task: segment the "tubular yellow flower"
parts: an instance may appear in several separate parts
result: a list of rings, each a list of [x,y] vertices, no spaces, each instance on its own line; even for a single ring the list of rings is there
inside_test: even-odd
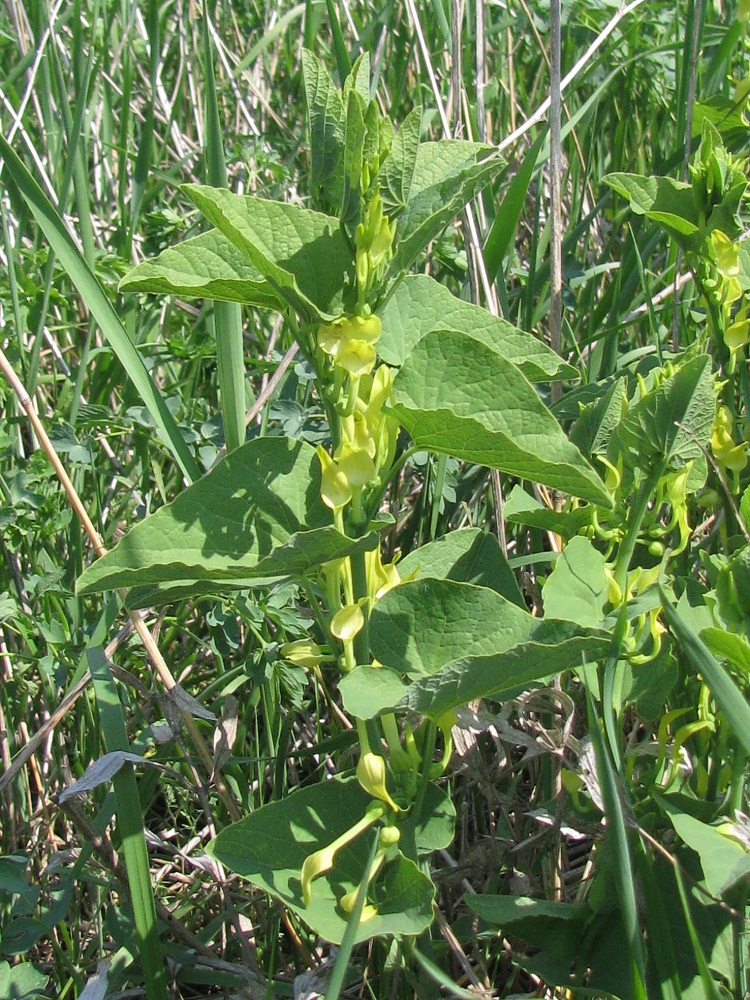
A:
[[[391,797],[386,786],[386,764],[384,758],[372,752],[372,751],[362,753],[356,769],[356,774],[360,784],[365,791],[374,798],[386,803],[392,810],[399,812],[400,808]]]
[[[735,243],[720,230],[714,230],[710,237],[715,252],[717,269],[724,279],[737,278],[740,269],[739,252],[739,245]]]
[[[720,406],[717,411],[711,438],[711,449],[717,462],[722,466],[734,472],[739,472],[744,469],[748,461],[746,443],[736,444],[732,436],[733,422],[731,413],[726,406]]]
[[[351,485],[345,474],[336,462],[320,444],[316,449],[322,468],[321,497],[326,505],[334,511],[342,509],[352,498],[352,490]]]
[[[364,626],[364,615],[359,602],[341,608],[332,618],[330,624],[331,633],[340,640],[345,642],[353,640]]]
[[[341,471],[352,487],[362,487],[373,479],[376,473],[375,464],[367,451],[359,449],[347,443],[343,443],[336,453],[336,461]]]
[[[382,805],[376,803],[369,806],[364,816],[348,830],[326,847],[319,850],[308,856],[303,863],[300,876],[302,885],[303,901],[307,907],[310,903],[312,895],[311,885],[313,880],[333,868],[336,854],[340,848],[351,842],[365,830],[384,816],[385,810]]]
[[[395,562],[384,566],[382,562],[380,546],[365,553],[369,596],[371,600],[380,600],[389,590],[398,585],[401,581]]]
[[[349,339],[341,343],[335,357],[336,363],[352,375],[359,376],[369,374],[374,366],[376,358],[376,353],[373,344],[363,339]]]
[[[311,668],[327,660],[332,660],[331,656],[324,653],[320,646],[312,640],[306,639],[300,639],[280,646],[279,653],[283,658],[302,668]]]

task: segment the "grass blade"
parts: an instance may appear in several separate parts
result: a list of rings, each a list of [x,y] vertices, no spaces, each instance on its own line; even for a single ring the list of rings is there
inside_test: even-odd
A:
[[[168,1000],[163,958],[160,945],[155,906],[151,884],[148,853],[144,833],[138,788],[132,764],[124,764],[112,780],[117,802],[118,825],[127,872],[142,968],[148,1000]],[[106,657],[101,646],[87,652],[99,713],[101,728],[108,751],[128,751],[130,746],[120,703]]]
[[[635,892],[635,877],[628,837],[627,826],[616,775],[602,737],[591,694],[586,688],[590,731],[594,748],[605,813],[608,823],[608,834],[611,839],[616,866],[614,875],[630,957],[634,1000],[648,1000],[645,985],[645,951],[640,929]]]
[[[201,476],[200,470],[175,421],[147,370],[140,355],[128,336],[116,312],[97,279],[85,261],[56,210],[19,157],[4,138],[0,135],[0,154],[10,175],[28,204],[47,240],[99,326],[136,389],[187,480],[192,482]]]
[[[546,136],[546,129],[537,138],[526,154],[521,166],[511,181],[502,203],[497,212],[484,246],[483,253],[489,281],[495,281],[505,256],[511,245],[525,202],[529,184],[542,146]]]
[[[693,668],[703,677],[720,709],[724,712],[737,738],[746,751],[750,755],[750,708],[742,694],[726,671],[701,639],[672,604],[660,585],[660,592],[664,615],[670,628],[679,641],[683,651]]]

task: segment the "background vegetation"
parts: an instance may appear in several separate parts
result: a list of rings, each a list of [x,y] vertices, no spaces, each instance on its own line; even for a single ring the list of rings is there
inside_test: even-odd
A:
[[[106,546],[184,488],[185,462],[207,472],[225,446],[218,394],[216,323],[229,322],[210,302],[118,293],[118,281],[134,264],[199,231],[201,220],[179,185],[214,179],[206,98],[216,93],[229,188],[303,205],[309,200],[307,115],[300,52],[309,47],[330,69],[368,50],[380,107],[397,123],[421,103],[425,139],[451,134],[500,146],[508,167],[431,248],[431,273],[457,295],[477,297],[520,328],[554,344],[579,373],[557,393],[540,390],[566,427],[577,416],[586,388],[676,357],[704,335],[706,318],[693,265],[652,219],[634,215],[601,179],[614,171],[688,178],[687,165],[717,98],[738,102],[723,136],[738,156],[747,153],[745,6],[700,0],[618,4],[604,0],[571,0],[562,7],[562,157],[560,225],[554,225],[549,177],[550,9],[545,2],[467,3],[227,3],[137,2],[9,0],[0,13],[1,132],[53,204],[124,328],[126,339],[43,233],[6,159],[0,177],[2,344]],[[282,644],[306,636],[312,627],[296,584],[175,604],[147,619],[167,666],[155,676],[140,641],[116,602],[74,596],[74,582],[92,556],[91,545],[7,380],[2,380],[0,438],[0,750],[0,995],[100,996],[142,984],[121,842],[111,829],[114,797],[104,781],[86,798],[57,796],[119,740],[157,765],[136,771],[164,951],[173,996],[313,996],[324,991],[332,951],[261,893],[224,872],[204,851],[225,823],[328,773],[354,740],[325,673],[304,670],[278,655]],[[466,711],[448,786],[460,813],[455,842],[433,858],[439,905],[431,959],[415,974],[381,941],[357,952],[344,989],[352,996],[428,996],[425,978],[479,995],[552,995],[578,933],[550,912],[534,929],[479,919],[464,894],[489,893],[571,903],[584,899],[604,828],[580,749],[591,734],[583,689],[564,680]],[[560,546],[560,532],[510,518],[486,468],[420,454],[407,466],[390,497],[389,551],[396,555],[467,524],[499,533],[530,610],[542,612],[542,585]],[[704,823],[732,822],[745,806],[745,758],[730,730],[714,721],[692,664],[673,657],[674,678],[616,706],[623,747],[649,743],[673,762],[681,793],[705,804]],[[323,413],[288,331],[266,311],[243,310],[244,377],[239,400],[251,437],[281,432],[317,445],[326,439]],[[683,559],[683,577],[708,590],[742,528],[740,468],[724,496],[715,461],[710,472],[720,508],[690,506],[691,543]],[[744,946],[702,912],[703,926],[679,925],[697,974],[681,995],[746,995]],[[134,346],[188,447],[182,468],[162,442],[141,390],[125,373]],[[676,831],[646,811],[638,816],[667,860],[645,884],[660,894]],[[562,323],[555,321],[549,266],[556,232],[562,233]],[[747,347],[740,347],[736,417],[747,442]],[[104,641],[113,667],[94,672],[95,700],[85,650]],[[587,955],[593,970],[611,964],[618,945],[608,938]],[[711,910],[744,920],[744,889]],[[192,713],[208,754],[180,726],[180,709]],[[740,581],[735,632],[746,636],[748,606]],[[697,885],[702,879],[695,849],[683,866]],[[127,726],[101,707],[120,698]],[[627,779],[648,796],[634,758]],[[211,781],[218,760],[226,785]],[[515,482],[502,481],[506,502]]]

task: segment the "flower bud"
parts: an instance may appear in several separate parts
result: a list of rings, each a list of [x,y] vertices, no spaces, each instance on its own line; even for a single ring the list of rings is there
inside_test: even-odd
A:
[[[332,657],[326,655],[318,644],[308,639],[301,639],[282,645],[279,650],[280,656],[297,666],[305,668],[311,668]]]

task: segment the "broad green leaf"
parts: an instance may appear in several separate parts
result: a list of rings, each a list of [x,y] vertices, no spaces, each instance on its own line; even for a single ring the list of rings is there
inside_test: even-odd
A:
[[[683,468],[690,460],[699,461],[708,444],[715,415],[716,403],[709,356],[702,355],[687,362],[672,376],[632,405],[618,426],[613,442],[621,445],[627,450],[631,464],[642,469],[664,467],[678,469]]]
[[[204,477],[131,530],[107,555],[93,563],[78,580],[78,591],[83,594],[110,588],[160,583],[181,585],[185,580],[216,582],[300,576],[329,560],[342,557],[349,552],[372,548],[376,542],[375,534],[354,542],[330,525],[331,514],[320,498],[320,463],[312,446],[284,438],[268,437],[250,441],[230,454]]]
[[[466,204],[502,168],[502,162],[492,151],[491,147],[460,140],[443,140],[420,144],[408,203],[398,222],[395,251],[389,267],[389,275],[394,276],[409,268],[421,251],[444,229]]]
[[[528,639],[541,621],[493,590],[447,579],[426,578],[404,583],[388,592],[373,608],[370,618],[370,642],[373,655],[380,663],[401,673],[417,677],[434,673],[447,663],[464,656],[498,653]]]
[[[448,792],[432,782],[428,782],[419,817],[417,817],[413,809],[404,820],[398,823],[403,835],[413,830],[417,851],[421,856],[449,847],[455,835],[456,810]]]
[[[583,406],[582,411],[570,433],[570,439],[587,455],[606,455],[611,438],[617,427],[627,410],[627,379],[623,377],[612,382],[603,394],[593,401]]]
[[[265,279],[274,285],[290,305],[308,318],[331,319],[340,304],[342,289],[347,282],[352,280],[353,256],[336,219],[295,205],[247,196],[239,196],[225,190],[190,184],[183,189],[206,217],[244,253]]]
[[[285,798],[262,807],[244,819],[222,830],[208,848],[209,852],[228,868],[281,901],[323,938],[336,944],[341,942],[346,926],[346,915],[337,905],[342,896],[358,887],[366,863],[373,833],[366,832],[337,853],[333,869],[312,882],[312,902],[306,907],[302,901],[300,875],[302,864],[309,855],[326,847],[362,818],[371,799],[361,788],[356,780],[337,778],[294,792]],[[431,880],[400,853],[377,877],[368,899],[377,904],[378,913],[358,927],[357,941],[393,934],[416,935],[431,923],[434,890]]]
[[[627,201],[635,214],[644,216],[660,224],[684,247],[688,247],[692,244],[689,238],[700,232],[700,220],[691,185],[668,177],[644,176],[625,173],[612,173],[602,179]]]
[[[600,626],[604,617],[604,608],[608,598],[609,582],[604,572],[605,558],[585,536],[575,536],[565,545],[543,587],[544,616],[577,622],[582,625]]]
[[[395,136],[389,153],[378,175],[378,183],[386,215],[392,217],[401,212],[408,202],[415,170],[420,140],[422,109],[419,105],[412,110],[402,123]]]
[[[415,712],[434,719],[472,700],[503,695],[520,689],[534,682],[546,680],[558,673],[604,657],[612,640],[608,632],[579,626],[574,623],[533,619],[539,622],[528,641],[522,641],[503,652],[481,656],[467,656],[449,663],[434,674],[411,684],[396,707],[400,710]]]
[[[699,856],[707,888],[714,897],[719,898],[750,871],[750,854],[737,842],[725,836],[714,827],[684,812],[666,797],[655,796],[656,801],[667,814],[680,838]]]
[[[286,306],[285,301],[263,277],[243,253],[225,236],[216,229],[163,251],[158,257],[139,264],[122,279],[119,286],[121,291],[169,294],[210,298],[221,301],[239,302],[280,311]]]
[[[604,631],[580,628],[573,623],[539,619],[489,589],[429,577],[404,584],[391,590],[375,606],[370,617],[370,641],[372,654],[381,664],[395,672],[420,679],[403,692],[399,706],[435,717],[470,700],[513,688],[523,683],[545,678],[565,668],[580,666],[582,653],[590,660],[605,654],[610,637]],[[387,693],[392,697],[399,692],[394,679],[378,680],[383,701]],[[361,692],[374,671],[361,674]],[[395,702],[380,708],[394,708]],[[352,685],[360,685],[359,677]]]
[[[480,342],[456,331],[436,330],[426,335],[416,346],[395,379],[392,412],[409,433],[418,447],[499,469],[512,475],[542,483],[586,500],[609,507],[612,502],[600,479],[575,446],[571,444],[536,392],[514,365]]]
[[[416,579],[430,577],[475,585],[493,590],[508,600],[525,609],[525,604],[512,571],[495,536],[475,527],[453,531],[411,552],[398,563],[399,574],[403,580],[416,574]]]
[[[400,281],[381,314],[383,329],[377,348],[381,358],[390,365],[401,366],[419,341],[434,329],[449,329],[463,333],[481,342],[516,365],[531,382],[541,382],[556,378],[576,377],[578,373],[540,340],[468,301],[457,298],[446,287],[427,275],[411,275]]]
[[[343,158],[345,123],[345,113],[341,93],[331,78],[324,64],[310,51],[302,49],[302,66],[310,127],[311,173],[311,189],[318,200],[322,194],[325,201],[336,209],[340,208],[343,191]]]
[[[400,673],[387,667],[379,667],[363,664],[357,666],[340,680],[338,687],[346,710],[350,715],[365,720],[373,718],[382,712],[391,710],[400,700],[406,690],[406,685]]]
[[[470,894],[463,898],[469,908],[488,924],[502,929],[504,935],[520,939],[533,948],[532,952],[517,950],[513,957],[520,966],[543,977],[549,987],[556,985],[570,990],[571,996],[596,998],[631,998],[628,969],[622,967],[622,923],[617,914],[595,914],[587,903],[577,905],[534,899],[530,897]],[[583,978],[596,984],[596,988],[582,988],[577,985]],[[620,952],[615,961],[611,961],[612,953]]]
[[[517,484],[513,488],[504,505],[503,512],[506,520],[511,523],[522,524],[558,534],[569,540],[580,533],[582,528],[591,523],[591,508],[584,507],[569,511],[557,511],[544,505]]]

